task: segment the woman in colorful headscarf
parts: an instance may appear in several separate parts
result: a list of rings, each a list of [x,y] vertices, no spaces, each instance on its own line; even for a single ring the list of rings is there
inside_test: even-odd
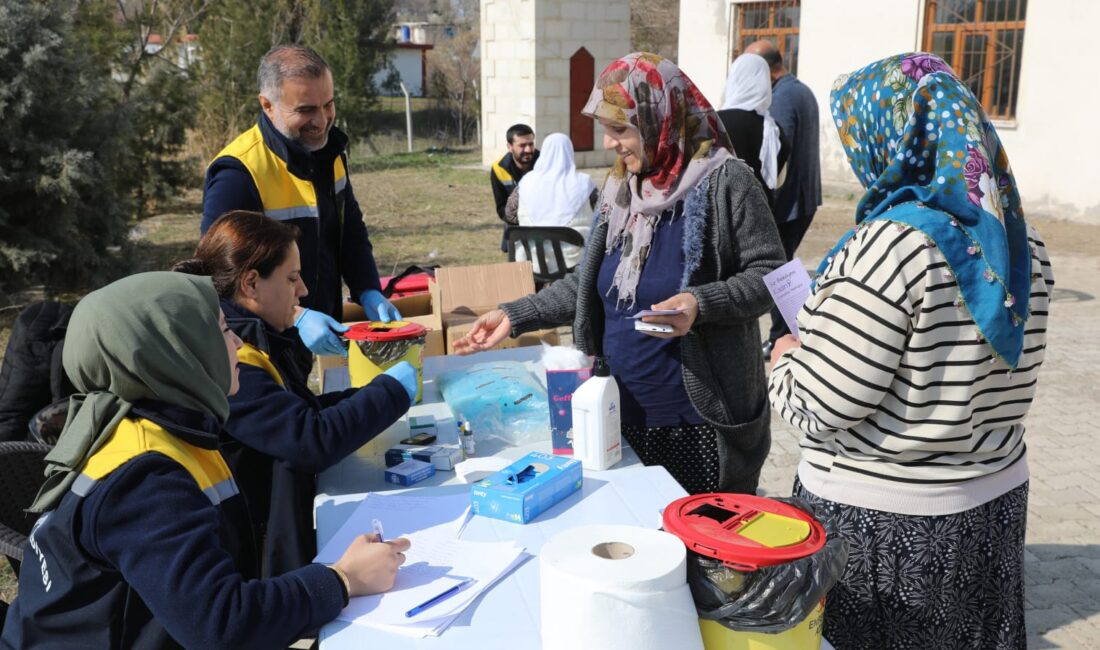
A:
[[[1024,648],[1023,560],[1028,474],[1023,421],[1031,404],[1045,347],[1047,311],[1053,279],[1044,245],[1026,223],[1006,153],[977,99],[943,61],[931,54],[908,54],[881,60],[836,81],[831,97],[832,112],[852,168],[867,191],[857,206],[856,226],[823,261],[815,290],[798,316],[801,342],[789,336],[776,341],[769,392],[773,408],[804,434],[795,493],[819,505],[851,544],[846,573],[827,599],[825,635],[838,648]]]
[[[789,143],[769,111],[772,101],[772,90],[769,64],[758,54],[746,53],[737,57],[730,66],[727,76],[722,107],[718,114],[738,155],[750,166],[761,184],[770,203],[774,203],[774,192],[779,185],[780,173],[789,155]]]
[[[64,346],[63,365],[77,392],[70,400],[68,420],[55,448],[47,456],[46,481],[30,510],[41,514],[28,538],[17,596],[6,616],[0,648],[282,648],[334,618],[353,596],[389,590],[409,544],[404,538],[382,543],[360,535],[332,567],[312,564],[270,580],[252,580],[245,576],[251,541],[247,505],[219,449],[219,430],[230,414],[227,396],[238,389],[237,353],[242,341],[228,328],[211,279],[161,271],[130,276],[87,295],[73,311]]]
[[[612,63],[602,72],[582,113],[599,121],[605,131],[604,146],[618,155],[599,199],[598,217],[580,265],[572,274],[534,295],[505,304],[478,319],[469,334],[456,345],[462,354],[490,348],[508,335],[573,322],[574,344],[587,354],[607,356],[622,397],[622,432],[644,464],[661,464],[691,493],[714,491],[753,492],[770,445],[769,415],[757,320],[772,304],[761,277],[781,265],[785,258],[766,200],[750,169],[732,155],[728,138],[711,105],[675,64],[655,54],[634,53]],[[649,308],[677,313],[642,317],[645,322],[668,325],[668,333],[638,331],[631,316]]]
[[[525,174],[509,198],[505,208],[507,220],[521,226],[549,226],[573,228],[586,238],[591,228],[598,191],[590,176],[576,170],[572,142],[566,134],[553,133],[544,138],[539,157],[531,171]],[[582,256],[582,248],[569,244],[562,244],[563,257],[567,267],[573,268]],[[546,258],[548,265],[553,265],[553,252],[549,250],[550,244],[544,242],[547,247]],[[516,258],[521,261],[526,259],[525,249],[519,247]],[[534,270],[540,272],[538,259],[532,259]],[[548,272],[556,272],[557,268],[549,268]]]

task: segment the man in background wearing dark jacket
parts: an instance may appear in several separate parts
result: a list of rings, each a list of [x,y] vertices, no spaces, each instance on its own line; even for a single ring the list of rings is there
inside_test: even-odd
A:
[[[819,144],[819,115],[817,102],[811,90],[784,68],[781,54],[770,41],[760,40],[749,45],[744,51],[762,56],[769,64],[772,81],[772,102],[770,113],[790,142],[790,154],[787,162],[785,183],[776,190],[773,212],[788,261],[792,259],[822,201]],[[778,308],[773,307],[771,314],[772,323],[767,340],[764,344],[764,353],[767,357],[775,340],[790,332]]]
[[[392,321],[401,316],[382,294],[372,247],[358,202],[353,194],[347,162],[348,136],[334,126],[335,102],[332,75],[328,64],[311,48],[295,45],[276,46],[262,58],[258,71],[259,101],[262,111],[255,125],[224,148],[208,168],[204,187],[202,233],[220,216],[232,210],[253,210],[298,227],[303,279],[310,293],[304,297],[295,324],[304,347],[296,355],[307,372],[312,360],[307,350],[320,355],[347,354],[338,335],[348,328],[340,324],[342,305],[341,279],[363,306],[369,320]]]
[[[505,215],[505,207],[509,196],[514,191],[522,177],[532,169],[540,153],[535,147],[535,136],[531,127],[525,124],[516,124],[507,129],[506,136],[509,151],[500,160],[493,164],[490,173],[490,178],[496,209],[498,216],[505,224],[505,230],[510,224]],[[501,251],[507,251],[506,243],[502,236]]]

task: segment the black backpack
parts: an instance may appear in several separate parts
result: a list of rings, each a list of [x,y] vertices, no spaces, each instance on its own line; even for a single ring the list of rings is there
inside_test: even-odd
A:
[[[0,441],[19,441],[28,439],[29,427],[35,415],[50,405],[66,398],[75,391],[62,368],[62,355],[63,341],[73,307],[56,301],[37,301],[24,308],[14,323],[0,369]]]

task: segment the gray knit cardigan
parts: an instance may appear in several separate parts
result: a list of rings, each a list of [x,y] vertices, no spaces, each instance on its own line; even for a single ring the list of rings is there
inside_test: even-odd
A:
[[[758,320],[773,304],[761,277],[785,263],[785,255],[766,198],[749,167],[736,158],[726,163],[688,193],[684,206],[684,269],[680,290],[691,292],[699,302],[699,314],[690,332],[682,338],[682,375],[686,392],[699,415],[719,430],[720,490],[732,492],[753,492],[770,446],[770,415]],[[608,228],[605,218],[598,214],[582,259],[573,273],[537,293],[500,306],[512,321],[512,337],[536,329],[572,323],[575,346],[591,356],[602,352],[603,306],[596,285]]]

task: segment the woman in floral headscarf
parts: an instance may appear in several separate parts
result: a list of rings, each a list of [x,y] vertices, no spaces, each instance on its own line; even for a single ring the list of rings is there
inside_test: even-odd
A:
[[[645,464],[663,464],[688,492],[753,492],[770,445],[769,418],[757,320],[772,304],[761,277],[781,265],[785,258],[766,200],[749,167],[732,156],[729,140],[714,110],[694,85],[673,63],[654,54],[636,53],[617,60],[603,71],[582,113],[598,120],[605,130],[604,147],[619,154],[599,198],[597,218],[582,262],[573,273],[533,296],[510,302],[480,318],[457,347],[463,354],[488,348],[510,335],[573,321],[574,344],[586,353],[607,356],[622,396],[622,433]],[[673,315],[643,316],[643,321],[669,325],[669,333],[640,332],[631,317],[646,308],[677,311]]]
[[[1024,648],[1023,559],[1028,473],[1023,421],[1031,403],[1045,347],[1046,314],[1053,280],[1044,245],[1026,223],[1005,151],[976,98],[942,60],[930,54],[909,54],[881,60],[837,81],[831,96],[832,112],[852,168],[867,191],[857,207],[856,226],[824,260],[815,290],[798,317],[802,344],[788,336],[776,342],[770,386],[771,404],[805,435],[795,492],[820,506],[851,544],[846,573],[827,599],[825,635],[838,648]]]

